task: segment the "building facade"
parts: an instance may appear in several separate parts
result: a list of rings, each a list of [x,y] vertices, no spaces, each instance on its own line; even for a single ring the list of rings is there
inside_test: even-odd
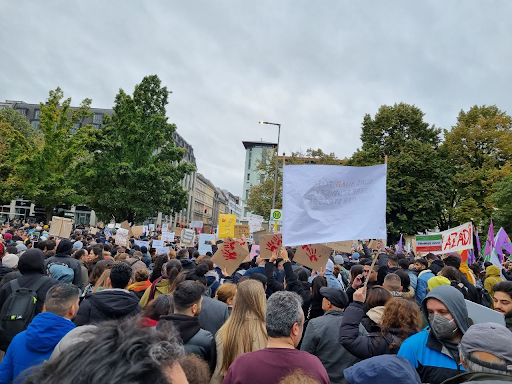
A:
[[[21,197],[12,201],[8,204],[0,204],[0,220],[26,219],[36,221],[44,221],[46,214],[42,208]],[[188,191],[188,202],[187,207],[173,216],[166,216],[159,212],[155,218],[150,218],[144,223],[152,223],[169,222],[174,226],[178,223],[183,223],[187,224],[191,221],[193,216],[195,177],[195,172],[186,176],[180,183],[184,189]],[[81,206],[59,206],[55,208],[55,214],[61,214],[67,217],[74,219],[76,224],[96,225],[96,216],[94,211],[83,205]],[[30,104],[20,101],[12,101],[8,100],[4,102],[0,102],[0,109],[11,108],[17,111],[27,119],[35,129],[39,129],[40,104]],[[88,124],[92,124],[95,129],[99,129],[103,127],[103,117],[106,115],[113,115],[114,111],[110,109],[91,108],[92,116],[83,119],[79,122],[74,124],[76,129]],[[196,165],[196,161],[192,146],[187,142],[175,131],[172,138],[176,147],[186,148],[184,160]]]
[[[277,143],[264,142],[242,141],[243,144],[246,150],[246,155],[244,172],[244,176],[242,200],[243,217],[247,217],[249,213],[246,207],[246,203],[249,197],[250,188],[255,185],[259,185],[263,180],[263,175],[255,169],[260,162],[267,162],[267,154],[268,150],[273,150],[277,147]]]

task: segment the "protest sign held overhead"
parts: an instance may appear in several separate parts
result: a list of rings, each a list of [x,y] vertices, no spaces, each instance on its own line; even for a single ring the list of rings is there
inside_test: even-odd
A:
[[[212,248],[211,241],[215,241],[215,234],[210,234],[202,233],[199,235],[198,250],[201,255],[204,255],[208,252],[212,252]]]
[[[221,244],[220,244],[217,251],[210,260],[222,269],[226,268],[229,275],[233,274],[238,267],[249,254],[247,250],[232,238],[228,238]]]
[[[153,248],[163,247],[164,245],[164,241],[162,240],[153,240],[152,245]]]
[[[127,246],[128,244],[128,237],[129,231],[128,229],[120,228],[118,228],[116,233],[115,240],[115,244],[118,245],[123,246]]]
[[[352,246],[353,242],[350,240],[347,241],[331,242],[323,244],[326,246],[333,249],[338,252],[345,253],[351,253],[352,251]]]
[[[386,238],[386,178],[387,164],[367,167],[354,167],[331,165],[291,165],[283,168],[283,209],[286,213],[283,218],[283,245],[289,245],[316,244],[347,240],[370,238]],[[360,214],[363,210],[367,214]]]
[[[184,245],[189,246],[193,246],[194,238],[194,234],[195,236],[194,230],[190,229],[185,229],[182,231],[181,238],[181,243]]]
[[[70,236],[72,229],[74,221],[71,219],[54,216],[51,221],[51,225],[49,230],[49,234],[53,236],[62,237],[66,238]]]
[[[161,239],[165,242],[173,242],[174,240],[175,235],[174,232],[162,232]]]
[[[204,223],[201,221],[194,221],[190,222],[190,228],[203,228]]]
[[[259,236],[260,255],[264,259],[268,259],[272,256],[272,252],[276,251],[278,254],[282,245],[282,234],[268,234],[266,235]]]
[[[235,237],[235,235],[236,215],[228,214],[220,214],[219,217],[219,221],[218,225],[219,225],[218,237],[221,238]]]
[[[249,222],[250,230],[251,233],[260,231],[263,220],[264,219],[260,216],[253,216],[249,218]]]
[[[143,226],[134,226],[131,228],[132,234],[134,237],[138,237],[142,236],[144,232],[143,231]]]
[[[169,224],[167,223],[163,223],[161,229],[162,233],[164,232],[168,232],[169,226]]]
[[[315,244],[311,245],[306,245],[298,246],[294,259],[298,263],[302,265],[306,266],[314,270],[318,271],[326,266],[327,262],[332,251],[331,247],[321,244]]]
[[[235,235],[234,237],[238,239],[242,238],[242,236],[246,236],[244,237],[246,238],[250,237],[250,229],[249,225],[235,225],[234,232],[235,230]]]
[[[443,254],[453,252],[461,251],[473,248],[473,230],[471,222],[459,226],[439,233],[431,233],[427,235],[416,235],[416,250],[421,253],[430,252],[437,254]]]

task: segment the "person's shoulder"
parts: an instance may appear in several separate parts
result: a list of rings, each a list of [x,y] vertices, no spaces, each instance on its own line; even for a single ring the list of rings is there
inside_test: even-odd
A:
[[[414,347],[426,345],[429,335],[429,333],[427,329],[425,329],[409,337],[403,341],[402,346],[405,347]]]
[[[227,311],[227,305],[224,303],[218,300],[213,299],[207,296],[203,296],[203,300],[202,305],[209,305],[213,307],[217,307],[219,309],[225,308]]]

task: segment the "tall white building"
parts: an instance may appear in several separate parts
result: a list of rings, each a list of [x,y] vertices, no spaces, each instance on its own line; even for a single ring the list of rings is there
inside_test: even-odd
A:
[[[278,145],[275,143],[259,141],[261,142],[253,141],[242,141],[243,144],[246,150],[246,155],[244,173],[243,192],[242,196],[243,204],[243,216],[247,217],[249,213],[246,206],[246,203],[249,197],[249,191],[252,186],[260,184],[263,180],[264,175],[256,171],[256,167],[259,162],[264,162],[268,161],[266,158],[266,150],[272,150]]]

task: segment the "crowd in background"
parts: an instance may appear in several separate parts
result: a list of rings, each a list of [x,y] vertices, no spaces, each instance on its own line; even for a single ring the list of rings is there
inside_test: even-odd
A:
[[[458,253],[420,256],[387,249],[372,250],[365,244],[351,253],[333,253],[324,268],[316,272],[294,262],[294,248],[283,247],[266,260],[257,255],[251,262],[242,263],[231,276],[210,260],[221,240],[212,245],[212,252],[201,255],[196,247],[181,247],[178,237],[166,254],[157,254],[151,243],[159,237],[158,232],[139,240],[149,241],[150,247],[137,245],[137,239],[131,238],[126,246],[119,245],[101,229],[94,234],[89,228],[74,228],[68,239],[50,236],[48,225],[28,225],[4,225],[0,233],[0,350],[5,354],[0,364],[0,383],[245,383],[419,383],[512,382],[512,263],[505,263],[502,268],[480,260],[469,266]],[[505,326],[490,322],[471,324],[465,299],[504,314]]]

